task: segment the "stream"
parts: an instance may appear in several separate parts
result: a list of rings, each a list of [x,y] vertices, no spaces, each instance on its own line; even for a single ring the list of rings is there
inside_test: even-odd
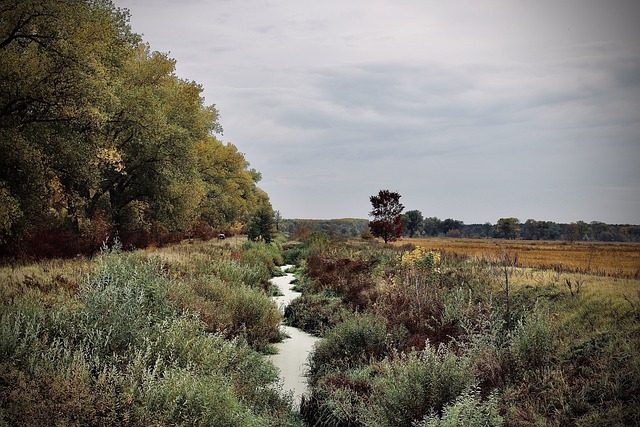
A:
[[[293,391],[294,405],[299,410],[302,395],[309,391],[305,375],[307,359],[318,338],[311,335],[297,328],[281,325],[281,329],[287,337],[282,342],[275,344],[278,353],[267,357],[280,371],[280,376],[283,381],[283,392]],[[282,313],[287,305],[294,299],[300,297],[301,293],[291,290],[294,277],[290,272],[285,275],[272,278],[271,283],[278,287],[282,295],[272,298]],[[286,265],[279,267],[284,271],[293,266]]]

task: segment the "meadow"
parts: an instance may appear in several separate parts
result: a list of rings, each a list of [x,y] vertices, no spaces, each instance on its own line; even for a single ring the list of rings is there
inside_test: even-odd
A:
[[[323,337],[310,360],[311,394],[301,408],[308,425],[349,426],[585,426],[638,425],[640,418],[640,283],[633,272],[622,274],[618,256],[591,256],[591,269],[582,257],[596,252],[588,245],[565,246],[540,243],[452,241],[446,239],[423,241],[413,239],[386,245],[378,243],[312,241],[301,266],[299,288],[304,292],[285,315],[291,323]],[[635,257],[633,248],[623,245],[623,252]],[[620,246],[596,246],[602,252]]]
[[[220,241],[187,240],[170,246],[123,253],[116,245],[91,258],[8,263],[0,268],[0,425],[309,426],[417,427],[459,425],[476,426],[599,426],[640,425],[640,281],[632,265],[638,250],[634,245],[500,241],[467,241],[459,239],[407,239],[390,245],[358,239],[335,239],[314,232],[299,242],[281,239],[271,244],[248,242],[244,236]],[[282,395],[279,376],[265,356],[281,338],[278,326],[283,317],[268,297],[273,293],[268,281],[283,263],[296,265],[297,287],[303,294],[285,310],[285,322],[321,337],[308,363],[310,392],[296,413],[290,396]]]
[[[395,245],[411,244],[432,250],[463,255],[488,260],[499,258],[505,251],[518,255],[518,262],[521,266],[591,274],[640,279],[640,243],[576,242],[523,240],[433,238],[406,238],[394,243]]]
[[[246,238],[221,241],[189,240],[169,247],[123,252],[117,247],[105,249],[96,257],[6,264],[0,270],[0,425],[141,426],[300,426],[289,396],[282,395],[277,370],[264,358],[271,344],[280,340],[279,323],[282,315],[271,301],[269,280],[282,262],[280,246],[247,242]]]

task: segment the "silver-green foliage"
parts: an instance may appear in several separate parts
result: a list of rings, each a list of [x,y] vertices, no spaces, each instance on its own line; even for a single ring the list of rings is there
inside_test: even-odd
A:
[[[279,397],[276,369],[243,340],[227,339],[220,334],[205,332],[205,325],[198,316],[174,305],[168,296],[175,284],[157,262],[143,260],[137,255],[107,254],[100,261],[100,268],[80,288],[78,297],[51,308],[40,301],[24,300],[18,304],[0,307],[0,379],[14,389],[10,397],[0,390],[0,424],[46,423],[68,425],[75,419],[89,420],[96,425],[194,425],[213,426],[278,425],[278,418],[288,413],[288,403]],[[237,309],[249,310],[256,300],[268,302],[268,298],[258,298],[259,290],[241,287],[251,295],[238,299]],[[250,323],[255,317],[247,313],[245,322]],[[259,307],[258,315],[266,311]],[[48,412],[46,420],[40,416]]]
[[[480,397],[480,390],[476,387],[472,387],[458,396],[455,401],[445,406],[440,416],[433,411],[421,421],[413,424],[416,427],[499,427],[503,425],[503,419],[498,410],[498,402],[496,396],[492,394],[485,401]]]
[[[467,359],[458,357],[443,347],[437,349],[428,344],[423,351],[397,355],[384,360],[380,367],[381,374],[374,380],[374,391],[377,396],[376,404],[365,407],[363,416],[366,425],[389,426],[406,426],[432,412],[440,410],[472,385],[475,380]]]

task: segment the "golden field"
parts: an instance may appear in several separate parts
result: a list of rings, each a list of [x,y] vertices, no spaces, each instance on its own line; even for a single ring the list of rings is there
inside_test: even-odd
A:
[[[523,267],[542,268],[550,268],[570,272],[579,272],[600,275],[640,279],[640,243],[576,242],[572,243],[563,241],[527,241],[523,240],[479,239],[425,238],[405,238],[393,244],[398,245],[412,244],[428,249],[463,255],[481,259],[497,259],[506,252],[510,254],[517,254],[518,264]]]

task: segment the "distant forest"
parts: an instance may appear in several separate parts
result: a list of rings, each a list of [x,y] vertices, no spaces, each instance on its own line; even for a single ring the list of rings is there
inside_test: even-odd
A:
[[[436,217],[429,217],[423,218],[419,211],[409,211],[403,215],[404,231],[405,237],[430,237],[475,238],[481,239],[492,238],[499,238],[533,240],[595,241],[612,242],[640,242],[640,225],[616,225],[595,221],[589,223],[582,221],[570,223],[558,223],[551,221],[540,221],[531,219],[521,222],[516,218],[501,218],[494,225],[488,222],[483,224],[466,224],[462,221],[449,218],[443,220]],[[288,219],[282,220],[279,226],[280,230],[289,234],[294,237],[314,232],[353,237],[361,236],[368,228],[369,220],[349,218],[347,219],[313,220],[307,219]]]

